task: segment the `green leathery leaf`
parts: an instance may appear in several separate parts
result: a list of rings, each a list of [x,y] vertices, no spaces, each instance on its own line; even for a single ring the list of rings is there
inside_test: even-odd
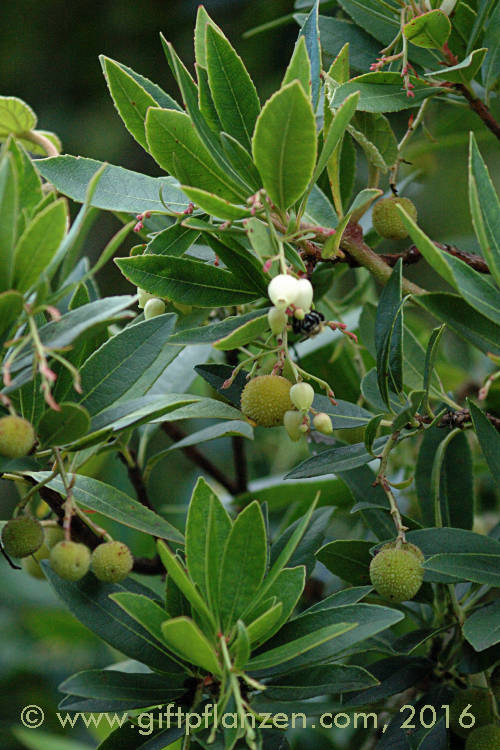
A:
[[[286,474],[285,479],[294,479],[328,475],[351,471],[372,461],[374,456],[367,451],[364,442],[327,449],[312,457],[303,461],[296,467]],[[373,441],[373,452],[380,453],[389,437],[385,436]]]
[[[189,185],[210,192],[214,192],[222,198],[237,203],[245,195],[233,187],[227,175],[214,158],[197,133],[188,114],[174,110],[149,108],[146,119],[146,134],[150,151],[153,157],[163,169]],[[182,164],[182,175],[178,172]]]
[[[375,341],[377,356],[377,376],[379,389],[385,403],[389,408],[389,387],[399,393],[403,386],[403,326],[402,291],[402,261],[399,260],[381,294],[377,310],[375,324]]]
[[[169,648],[178,656],[206,670],[210,673],[220,676],[222,671],[214,648],[192,619],[185,617],[178,617],[166,621],[162,626],[163,637]]]
[[[125,493],[111,485],[96,479],[82,475],[75,475],[75,482],[73,488],[73,495],[76,501],[85,507],[95,511],[124,525],[154,536],[164,538],[182,544],[184,540],[182,533],[160,516]],[[47,486],[62,495],[66,496],[64,485],[60,478],[56,477],[48,482]],[[37,481],[45,481],[51,472],[34,472],[30,474]]]
[[[184,254],[187,249],[196,242],[199,236],[199,232],[190,229],[179,223],[175,223],[163,230],[152,239],[147,245],[143,254],[169,255],[178,257]]]
[[[370,541],[352,540],[336,540],[327,544],[320,548],[316,554],[317,558],[335,575],[339,576],[343,580],[355,585],[365,585],[370,582],[369,567],[372,557],[369,551],[374,544]]]
[[[17,230],[17,224],[19,205],[19,179],[13,154],[6,154],[0,164],[0,245],[2,249],[0,253],[0,292],[11,289],[14,271],[14,254]]]
[[[481,48],[475,50],[463,60],[459,63],[453,66],[437,70],[426,74],[427,77],[435,78],[441,80],[458,83],[463,83],[474,79],[481,66],[487,52],[487,48]]]
[[[468,617],[463,626],[462,631],[465,637],[476,651],[482,651],[495,645],[500,641],[500,599],[496,600],[475,611],[472,615]]]
[[[377,113],[400,111],[417,106],[426,98],[447,91],[439,87],[432,86],[428,83],[414,76],[410,76],[410,81],[413,85],[414,97],[408,97],[401,83],[401,77],[399,73],[389,71],[385,72],[378,71],[364,74],[355,78],[348,82],[337,87],[330,98],[330,106],[336,108],[352,93],[356,91],[360,91],[360,98],[358,104],[358,110]]]
[[[242,205],[237,205],[221,198],[217,195],[197,188],[181,185],[183,192],[191,199],[194,204],[208,214],[221,219],[231,221],[251,216],[250,208]]]
[[[274,629],[274,626],[280,621],[283,610],[283,606],[282,602],[277,602],[277,603],[254,620],[248,625],[247,631],[250,640],[255,647],[260,644],[268,632]]]
[[[140,701],[134,705],[138,707],[158,704],[162,702],[162,693],[180,698],[186,690],[184,686],[185,674],[170,675],[167,681],[164,675],[149,672],[143,673],[138,671],[130,672],[106,669],[89,669],[75,674],[63,681],[58,687],[60,691],[69,695],[88,698],[133,701]],[[135,596],[128,594],[112,595],[113,600],[119,601],[120,597]]]
[[[324,138],[324,144],[318,159],[312,180],[315,183],[327,165],[329,160],[337,146],[340,142],[348,125],[355,113],[359,97],[359,94],[355,92],[346,99],[335,113],[332,121]]]
[[[420,14],[408,22],[403,27],[403,33],[406,38],[416,46],[426,48],[441,49],[447,40],[451,32],[451,24],[447,15],[441,9],[436,9]]]
[[[62,198],[50,204],[33,218],[17,242],[15,250],[14,269],[14,285],[20,291],[25,292],[42,277],[45,270],[55,255],[64,237],[67,227],[68,218],[66,201]]]
[[[309,95],[311,91],[311,66],[306,45],[305,38],[302,34],[296,42],[293,53],[282,81],[282,87],[295,80],[298,80],[306,94]]]
[[[85,201],[88,185],[94,175],[104,166],[104,170],[91,202],[92,206],[105,210],[138,214],[147,210],[165,212],[165,203],[172,213],[181,213],[189,207],[189,201],[179,189],[176,181],[171,177],[152,177],[134,172],[117,166],[106,164],[93,159],[66,155],[37,160],[37,167],[43,177],[55,185],[58,191],[80,203]]]
[[[207,233],[206,238],[208,244],[217,256],[234,275],[244,283],[247,288],[255,290],[259,296],[263,296],[267,298],[267,293],[269,278],[263,270],[262,264],[256,256],[245,246],[236,239],[226,235],[222,235],[220,239],[214,234]]]
[[[222,35],[222,31],[218,25],[214,22],[207,12],[204,6],[200,4],[198,7],[196,19],[194,39],[195,55],[196,61],[198,65],[207,68],[206,45],[206,30],[209,25],[216,30]]]
[[[263,516],[259,503],[255,501],[249,505],[238,515],[226,540],[220,573],[219,588],[220,611],[223,624],[223,628],[229,628],[237,621],[253,599],[260,586],[264,576],[267,560],[267,550],[266,533]]]
[[[200,307],[218,307],[242,304],[256,299],[260,295],[251,289],[231,272],[210,265],[190,258],[167,256],[148,255],[117,259],[116,263],[122,272],[132,283],[148,292],[160,297],[166,297],[182,304],[191,304]]]
[[[21,293],[13,290],[0,292],[0,337],[7,331],[13,323],[17,321],[23,309],[24,302],[24,298]]]
[[[194,344],[211,343],[225,340],[241,328],[245,328],[248,323],[267,315],[268,308],[264,308],[251,311],[242,315],[238,315],[228,316],[223,320],[194,328],[190,328],[177,332],[170,338],[170,342],[174,344]]]
[[[357,112],[348,130],[350,134],[365,152],[367,160],[384,173],[393,165],[397,158],[398,152],[398,146],[396,138],[388,120],[385,116],[379,113]]]
[[[205,31],[206,56],[206,63],[210,88],[216,110],[224,130],[233,136],[243,145],[250,148],[252,135],[256,121],[260,111],[260,105],[256,89],[241,59],[224,35],[208,23]]]
[[[472,219],[475,231],[492,274],[499,286],[500,284],[500,202],[487,168],[479,150],[473,132],[470,136],[469,165],[469,196]]]
[[[213,616],[195,585],[188,576],[186,570],[165,543],[158,541],[158,552],[168,575],[169,575],[185,597],[197,611],[201,615],[209,622],[213,624]]]
[[[192,495],[189,507],[186,525],[186,559],[188,572],[191,579],[210,602],[214,605],[218,600],[218,594],[219,576],[225,543],[232,527],[231,519],[221,502],[215,493],[203,478],[199,478]]]
[[[303,700],[323,695],[335,694],[365,689],[375,686],[378,682],[375,677],[362,667],[352,665],[328,664],[300,670],[273,678],[266,683],[266,698],[279,701],[290,701]]]
[[[127,129],[142,147],[147,149],[148,145],[146,140],[145,123],[146,114],[149,107],[155,107],[160,104],[130,75],[115,61],[101,54],[100,60],[110,93],[116,108]]]
[[[44,413],[37,427],[37,434],[42,444],[46,445],[59,446],[71,443],[87,433],[90,427],[90,416],[87,410],[76,403],[64,402],[59,404],[59,411],[49,410]]]
[[[495,429],[486,416],[473,402],[469,400],[469,408],[474,428],[482,451],[492,475],[500,485],[500,433]]]
[[[492,585],[496,587],[500,586],[500,554],[449,553],[435,555],[426,560],[423,565],[425,569],[435,573],[448,575],[459,581],[469,581],[480,584]]]
[[[215,349],[226,351],[234,349],[256,340],[260,335],[269,330],[269,324],[266,314],[259,317],[255,317],[243,325],[242,325],[225,337],[217,340],[214,344]]]
[[[233,661],[235,669],[241,669],[245,666],[249,659],[251,650],[249,632],[242,621],[238,619],[237,626],[237,634],[234,642],[231,647],[231,652],[233,656]]]
[[[163,644],[162,624],[168,619],[168,615],[164,607],[149,597],[142,594],[138,594],[127,592],[111,594],[110,598],[115,602],[131,617],[155,637],[158,642]]]
[[[311,72],[311,92],[313,109],[316,110],[318,103],[321,85],[320,77],[322,66],[319,26],[319,2],[315,1],[309,14],[305,19],[299,34],[305,38],[307,52],[310,60]]]
[[[11,134],[18,136],[27,131],[33,130],[36,126],[37,122],[37,118],[33,110],[22,100],[16,97],[10,96],[0,96],[0,139],[4,140]]]
[[[253,137],[252,146],[254,159],[263,181],[263,185],[273,202],[283,209],[287,209],[301,197],[312,177],[316,158],[317,140],[314,114],[310,102],[298,81],[294,81],[282,88],[267,101],[258,117]]]

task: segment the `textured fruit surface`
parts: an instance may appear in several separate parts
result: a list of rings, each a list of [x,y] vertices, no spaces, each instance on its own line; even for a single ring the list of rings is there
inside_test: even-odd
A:
[[[11,415],[0,418],[0,455],[10,458],[19,458],[28,455],[33,447],[35,440],[35,435],[33,427],[28,421],[23,418],[14,415]]]
[[[10,556],[17,558],[23,558],[36,552],[42,545],[44,540],[43,529],[37,520],[27,517],[11,519],[2,530],[2,543],[6,553]]]
[[[424,555],[421,549],[415,545],[408,542],[404,542],[399,545],[401,549],[411,552],[418,558],[420,562],[424,562]],[[383,548],[386,549],[393,549],[397,547],[397,542],[395,539],[394,541],[386,543]]]
[[[99,580],[110,583],[115,583],[124,580],[132,569],[133,563],[133,557],[128,547],[124,544],[118,541],[113,541],[101,544],[93,551],[91,559],[91,568],[93,573]]]
[[[472,687],[460,691],[456,694],[450,706],[450,727],[454,733],[463,738],[468,737],[478,728],[488,724],[493,720],[493,716],[491,704],[487,689]],[[461,726],[459,719],[462,714],[465,710],[470,716],[464,714],[463,719],[465,726]],[[472,727],[467,726],[473,715],[475,720]]]
[[[500,750],[500,726],[494,724],[490,724],[478,728],[470,732],[465,746],[466,750]]]
[[[378,234],[385,238],[396,239],[402,239],[408,236],[408,233],[399,214],[397,207],[398,203],[405,210],[414,221],[416,221],[417,215],[416,207],[410,199],[401,197],[389,197],[381,200],[377,202],[373,209],[372,218],[373,225]]]
[[[85,545],[70,541],[62,541],[55,545],[50,553],[50,561],[52,569],[62,578],[71,581],[78,581],[88,572],[90,564],[90,551]]]
[[[372,560],[370,566],[370,579],[377,592],[384,598],[394,602],[402,602],[413,598],[420,588],[423,580],[423,569],[420,561],[414,553],[408,550],[383,546]]]
[[[250,380],[245,387],[241,396],[241,408],[244,415],[252,420],[258,425],[267,427],[282,425],[285,412],[292,409],[292,403],[290,399],[291,382],[282,376],[262,375]]]
[[[23,569],[32,577],[39,579],[44,579],[45,575],[39,563],[40,560],[48,559],[50,555],[50,550],[44,543],[34,554],[30,555],[22,560]]]

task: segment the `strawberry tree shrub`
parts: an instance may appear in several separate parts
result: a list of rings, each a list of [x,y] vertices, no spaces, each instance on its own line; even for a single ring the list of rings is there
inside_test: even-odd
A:
[[[62,152],[57,135],[38,129],[35,112],[15,96],[1,98],[0,217],[0,336],[3,354],[0,402],[0,471],[3,483],[14,482],[20,497],[2,532],[2,553],[23,586],[28,574],[54,590],[76,618],[129,661],[69,676],[62,685],[64,711],[126,711],[128,719],[101,742],[100,748],[348,748],[498,747],[500,534],[499,530],[500,426],[498,388],[500,353],[500,204],[482,151],[498,148],[498,6],[485,2],[385,3],[340,1],[341,14],[333,3],[297,3],[298,38],[277,90],[264,102],[227,35],[201,6],[195,20],[195,71],[188,70],[164,35],[160,42],[180,92],[171,94],[119,61],[100,58],[114,106],[129,132],[165,172],[158,178]],[[460,169],[467,177],[471,228],[470,247],[455,247],[437,227],[420,226],[418,178],[427,187],[411,157],[426,146],[434,120],[450,122],[446,137],[455,137],[453,114],[470,117],[471,131]],[[185,514],[172,514],[180,476],[161,472],[162,460],[173,451],[183,452],[200,473]],[[116,213],[124,223],[92,265],[85,256],[85,234],[95,209]],[[95,275],[111,263],[130,283],[129,295],[101,297]],[[170,705],[195,716],[165,725],[160,714]],[[138,730],[141,712],[155,706],[147,739]],[[232,452],[233,466],[207,444],[216,439]],[[305,719],[298,731],[282,720],[298,710]],[[127,257],[121,243],[133,232],[138,239]],[[153,498],[153,475],[160,475],[163,499]],[[69,226],[68,198],[81,206]],[[454,201],[438,209],[453,216]]]

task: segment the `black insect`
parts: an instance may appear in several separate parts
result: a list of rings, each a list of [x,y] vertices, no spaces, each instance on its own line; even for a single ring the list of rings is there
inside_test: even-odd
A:
[[[322,328],[322,323],[325,319],[324,315],[319,311],[313,310],[305,315],[304,319],[300,320],[296,318],[293,318],[292,326],[294,334],[305,334],[308,336],[313,336],[320,332]]]

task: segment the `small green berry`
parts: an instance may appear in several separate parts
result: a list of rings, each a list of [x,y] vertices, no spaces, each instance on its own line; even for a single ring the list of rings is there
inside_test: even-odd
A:
[[[146,320],[156,317],[165,313],[166,307],[164,301],[158,298],[152,298],[147,301],[144,308],[144,315]]]
[[[89,570],[90,562],[90,550],[85,545],[70,541],[61,541],[54,546],[50,553],[50,561],[53,571],[63,579],[71,581],[77,581],[84,577]]]
[[[131,571],[133,566],[133,557],[128,547],[124,544],[118,541],[114,541],[101,544],[93,551],[91,559],[91,567],[94,574],[99,580],[110,583],[116,583],[121,581],[126,578]]]
[[[423,569],[419,557],[410,550],[384,545],[371,561],[370,566],[370,576],[371,582],[380,596],[397,603],[412,599],[421,587],[423,579]]]
[[[379,235],[385,238],[396,239],[403,239],[408,236],[408,231],[404,225],[397,208],[398,204],[406,211],[414,222],[417,218],[417,209],[411,200],[407,198],[394,196],[379,200],[374,206],[372,214],[372,220],[373,226]]]
[[[148,300],[149,300],[155,297],[153,295],[138,287],[137,289],[138,301],[138,307],[142,309],[144,308]]]
[[[22,563],[23,569],[32,577],[39,579],[44,579],[45,575],[39,563],[39,560],[48,559],[50,555],[50,551],[44,543],[35,553],[27,557],[23,558]]]
[[[293,384],[290,390],[290,399],[296,408],[302,411],[308,411],[312,404],[315,396],[312,386],[304,382]]]
[[[36,520],[26,516],[12,519],[4,526],[2,533],[2,543],[6,553],[10,556],[16,558],[24,558],[36,552],[42,545],[44,540],[43,529],[40,523]]]
[[[58,542],[63,541],[64,537],[64,532],[62,528],[58,525],[57,526],[44,527],[44,535],[45,543],[49,550],[53,548]]]
[[[288,321],[288,317],[283,309],[275,307],[271,307],[268,312],[267,316],[270,330],[275,335],[281,335]]]
[[[473,731],[490,723],[494,719],[490,699],[488,692],[485,688],[476,687],[472,687],[459,691],[455,696],[450,706],[449,714],[450,720],[450,727],[455,734],[463,738],[469,737]],[[460,722],[460,718],[465,710],[463,719],[464,727]],[[474,716],[474,722],[472,726],[468,726],[472,720]]]
[[[35,433],[33,427],[30,422],[23,418],[13,415],[9,415],[4,417],[0,418],[0,455],[10,458],[19,458],[28,455],[31,451],[35,442]]]
[[[489,724],[473,730],[467,738],[465,750],[500,750],[500,727],[496,724]]]
[[[259,425],[265,427],[282,425],[285,412],[292,409],[292,403],[290,399],[290,393],[291,383],[286,378],[276,375],[262,375],[251,379],[246,385],[241,395],[241,409],[244,415]]]
[[[299,411],[289,410],[285,412],[283,419],[283,423],[288,435],[292,441],[297,442],[305,435],[301,428],[304,421],[304,415]]]
[[[313,425],[314,429],[321,433],[325,435],[329,435],[333,433],[333,426],[332,421],[329,415],[325,413],[321,412],[314,416],[313,421]]]

